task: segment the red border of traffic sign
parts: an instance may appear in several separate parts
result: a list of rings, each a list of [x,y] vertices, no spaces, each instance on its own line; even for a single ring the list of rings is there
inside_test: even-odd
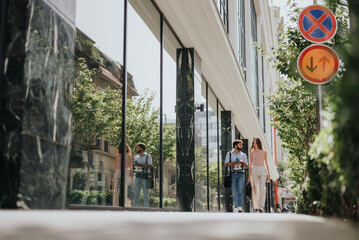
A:
[[[300,54],[297,63],[297,67],[302,77],[309,82],[315,84],[324,84],[328,82],[333,79],[336,75],[339,69],[339,59],[335,51],[329,47],[325,45],[319,44],[313,44],[304,49]],[[319,81],[316,79],[312,79],[311,77],[304,73],[304,70],[302,73],[302,67],[301,69],[303,59],[307,52],[313,49],[324,49],[329,50],[329,51],[332,55],[334,60],[335,60],[333,73],[326,78],[322,79]]]
[[[334,15],[329,9],[324,6],[320,5],[312,5],[303,9],[299,16],[298,23],[299,29],[302,35],[308,40],[315,43],[323,43],[329,41],[336,33],[338,24]],[[328,15],[331,19],[333,23],[333,27],[330,33],[327,29],[328,32],[326,37],[320,38],[314,38],[310,36],[311,32],[308,34],[305,30],[303,26],[303,20],[304,16],[312,15],[308,12],[314,9],[319,9],[324,11],[325,12],[319,20],[313,19],[313,21],[319,22],[325,20]],[[324,19],[321,18],[325,17],[324,18]]]

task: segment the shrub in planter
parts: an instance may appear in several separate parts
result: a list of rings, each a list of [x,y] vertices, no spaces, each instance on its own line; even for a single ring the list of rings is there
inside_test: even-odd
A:
[[[83,197],[83,191],[79,190],[71,190],[70,194],[70,198],[69,200],[70,204],[81,204]]]

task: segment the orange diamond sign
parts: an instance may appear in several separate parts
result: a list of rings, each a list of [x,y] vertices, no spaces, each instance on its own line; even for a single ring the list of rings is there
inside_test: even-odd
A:
[[[300,53],[297,64],[299,71],[303,78],[304,78],[311,83],[318,84],[323,84],[328,82],[335,77],[338,71],[339,67],[339,60],[337,55],[334,50],[324,45],[319,44],[315,44],[310,46],[306,48]]]

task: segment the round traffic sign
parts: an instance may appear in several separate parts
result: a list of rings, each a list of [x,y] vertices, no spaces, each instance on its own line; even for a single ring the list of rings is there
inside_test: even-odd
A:
[[[328,82],[335,77],[338,71],[339,67],[339,60],[337,55],[334,50],[324,45],[319,44],[315,44],[308,47],[303,50],[300,54],[297,62],[297,66],[299,71],[303,78],[311,83],[318,84],[323,84]]]
[[[311,5],[302,10],[299,17],[298,21],[299,29],[302,35],[308,40],[312,42],[319,43],[323,43],[328,41],[336,34],[337,28],[337,22],[333,13],[329,9],[324,6],[320,5]]]

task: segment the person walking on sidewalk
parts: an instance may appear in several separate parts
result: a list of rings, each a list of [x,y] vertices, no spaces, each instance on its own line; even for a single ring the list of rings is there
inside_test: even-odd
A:
[[[136,152],[139,154],[135,157],[134,162],[135,169],[134,171],[136,175],[135,182],[135,183],[134,206],[138,206],[141,189],[143,189],[144,203],[144,207],[149,207],[149,190],[146,183],[148,180],[149,182],[148,175],[150,172],[150,168],[152,165],[152,159],[151,155],[146,152],[145,153],[146,145],[143,143],[138,143],[136,146]]]
[[[263,149],[262,144],[259,138],[254,138],[251,147],[250,158],[249,175],[248,182],[252,182],[252,197],[253,201],[254,209],[260,212],[263,212],[265,201],[265,181],[270,182],[270,177],[269,170],[267,162],[267,153]]]
[[[243,202],[244,193],[245,179],[245,168],[248,168],[248,163],[246,154],[242,152],[243,145],[243,141],[238,139],[233,141],[233,146],[234,150],[227,153],[225,161],[225,165],[231,173],[231,178],[232,182],[231,187],[234,205],[233,212],[237,213],[239,212],[243,212],[242,206]]]
[[[126,142],[125,147],[125,152],[126,150],[125,159],[125,185],[126,183],[125,190],[125,206],[128,207],[131,205],[131,201],[128,197],[128,185],[132,184],[132,180],[133,174],[132,170],[133,166],[132,161],[132,153],[130,148],[128,144]],[[116,168],[115,173],[113,179],[114,186],[113,201],[113,206],[119,206],[119,196],[121,181],[123,178],[121,180],[121,158],[122,154],[123,142],[121,142],[118,148],[118,154],[116,154]]]

